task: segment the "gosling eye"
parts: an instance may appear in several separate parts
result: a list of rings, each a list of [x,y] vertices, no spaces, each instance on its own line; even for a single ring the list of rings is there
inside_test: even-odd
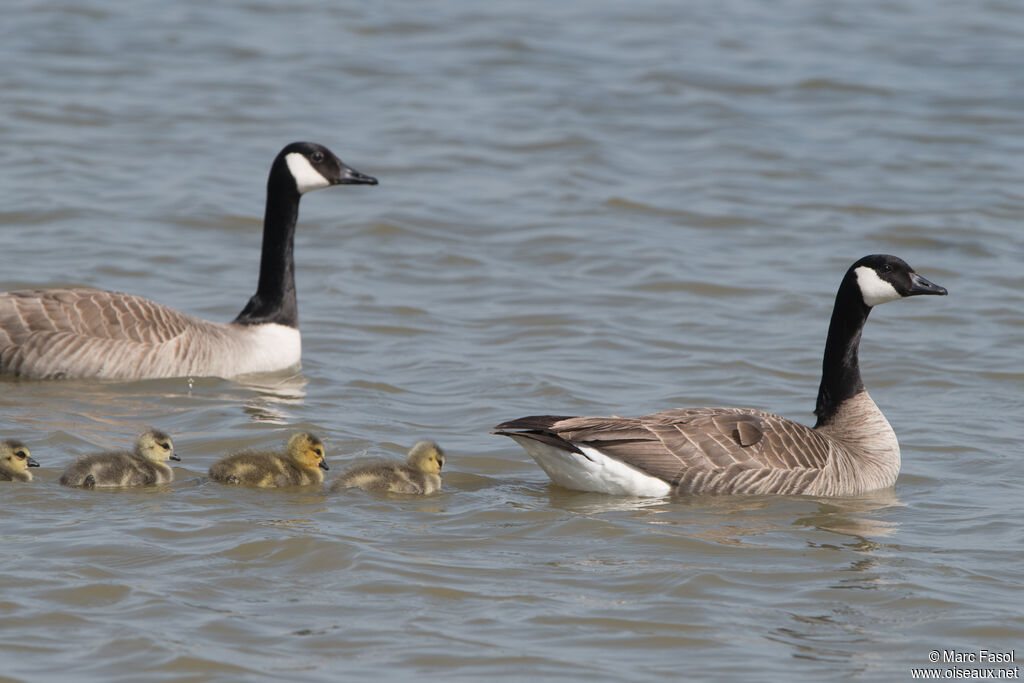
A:
[[[14,455],[20,459],[24,460],[28,457],[27,453],[19,450],[14,453]]]
[[[158,444],[163,450],[170,450],[171,448],[170,444],[169,444],[165,442],[162,442]]]

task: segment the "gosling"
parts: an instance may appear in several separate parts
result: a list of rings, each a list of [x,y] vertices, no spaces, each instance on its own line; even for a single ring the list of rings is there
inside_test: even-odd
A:
[[[38,467],[39,463],[32,458],[28,448],[20,441],[9,439],[0,442],[0,481],[13,481],[26,482],[34,480],[29,468]]]
[[[331,483],[330,490],[335,492],[350,488],[357,487],[368,491],[413,494],[429,494],[440,490],[442,485],[440,473],[445,463],[445,456],[439,445],[431,441],[419,441],[408,451],[407,464],[393,463],[382,463],[359,466],[347,470]]]
[[[285,452],[261,451],[241,451],[224,456],[210,467],[209,476],[214,480],[224,484],[266,488],[286,486],[319,485],[323,483],[324,476],[321,470],[329,470],[322,441],[312,433],[302,432],[292,436],[287,443]]]
[[[174,477],[172,468],[165,463],[169,460],[181,461],[174,452],[172,440],[166,433],[158,430],[148,430],[139,436],[132,451],[114,451],[83,455],[66,467],[58,483],[66,486],[93,489],[97,487],[131,487],[171,483]]]

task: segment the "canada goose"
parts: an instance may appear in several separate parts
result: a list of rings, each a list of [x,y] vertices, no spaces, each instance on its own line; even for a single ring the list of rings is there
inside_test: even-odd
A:
[[[370,491],[415,494],[429,494],[441,489],[440,473],[445,463],[445,456],[438,444],[430,441],[420,441],[409,450],[406,464],[396,463],[382,463],[359,466],[347,470],[331,483],[330,490],[335,492],[354,487],[360,488]]]
[[[130,380],[165,377],[200,376],[230,377],[289,368],[300,362],[301,348],[294,277],[293,242],[300,198],[303,193],[339,184],[377,184],[377,180],[347,166],[324,146],[298,141],[283,148],[271,166],[268,180],[261,263],[257,290],[239,315],[230,323],[211,322],[187,315],[135,295],[91,289],[26,290],[0,293],[0,372],[31,378],[104,378]]]
[[[66,486],[90,489],[97,487],[128,487],[170,483],[174,477],[172,469],[165,463],[169,460],[180,461],[173,448],[173,443],[167,434],[158,430],[148,430],[139,436],[132,451],[114,451],[83,455],[68,465],[59,479],[59,483]]]
[[[224,484],[269,488],[282,486],[322,484],[324,476],[320,470],[330,470],[324,459],[325,455],[323,442],[312,433],[302,432],[294,435],[288,441],[284,452],[262,451],[241,451],[224,456],[210,467],[209,476],[214,480]]]
[[[29,450],[22,442],[12,439],[0,441],[0,481],[15,481],[26,482],[34,480],[29,468],[38,467],[39,463],[30,456]]]
[[[660,496],[691,493],[850,495],[893,485],[900,469],[900,449],[892,428],[864,388],[859,370],[858,349],[863,327],[872,306],[914,295],[945,295],[948,291],[920,276],[906,262],[890,255],[869,255],[851,265],[838,289],[824,353],[822,378],[815,411],[817,421],[813,429],[769,413],[748,409],[716,408],[679,408],[637,418],[532,416],[497,425],[495,433],[512,437],[533,457],[555,483],[567,488],[631,496]]]

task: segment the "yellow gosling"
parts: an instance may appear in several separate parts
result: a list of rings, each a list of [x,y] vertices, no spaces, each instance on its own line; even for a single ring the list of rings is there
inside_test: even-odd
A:
[[[171,483],[174,477],[172,468],[166,464],[168,460],[180,461],[180,457],[175,454],[171,438],[162,431],[150,429],[139,436],[132,451],[112,451],[83,455],[66,467],[59,481],[61,485],[91,489],[98,487],[131,487]]]
[[[322,441],[312,433],[303,432],[293,435],[288,441],[284,452],[264,451],[240,451],[222,457],[210,467],[209,476],[214,480],[224,484],[266,488],[274,487],[322,484],[324,478],[322,470],[329,470]]]
[[[442,485],[440,473],[445,463],[445,456],[439,445],[431,441],[419,441],[408,451],[407,464],[395,463],[382,463],[359,466],[347,470],[331,483],[330,490],[335,492],[354,487],[361,488],[368,491],[413,494],[429,494],[440,490]]]
[[[0,442],[0,481],[15,481],[26,482],[34,480],[29,468],[38,467],[39,463],[32,458],[28,448],[20,441],[9,439]]]

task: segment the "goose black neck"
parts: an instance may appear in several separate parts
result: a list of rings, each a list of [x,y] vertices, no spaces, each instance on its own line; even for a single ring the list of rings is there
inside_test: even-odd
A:
[[[241,324],[275,323],[298,328],[298,315],[294,276],[294,237],[300,197],[293,179],[282,162],[274,164],[268,180],[260,270],[257,290],[234,322]]]
[[[837,294],[827,338],[822,367],[822,377],[816,404],[817,427],[829,424],[835,416],[842,403],[864,390],[859,367],[859,346],[864,325],[871,309],[864,302],[855,275],[848,273],[841,285]]]

